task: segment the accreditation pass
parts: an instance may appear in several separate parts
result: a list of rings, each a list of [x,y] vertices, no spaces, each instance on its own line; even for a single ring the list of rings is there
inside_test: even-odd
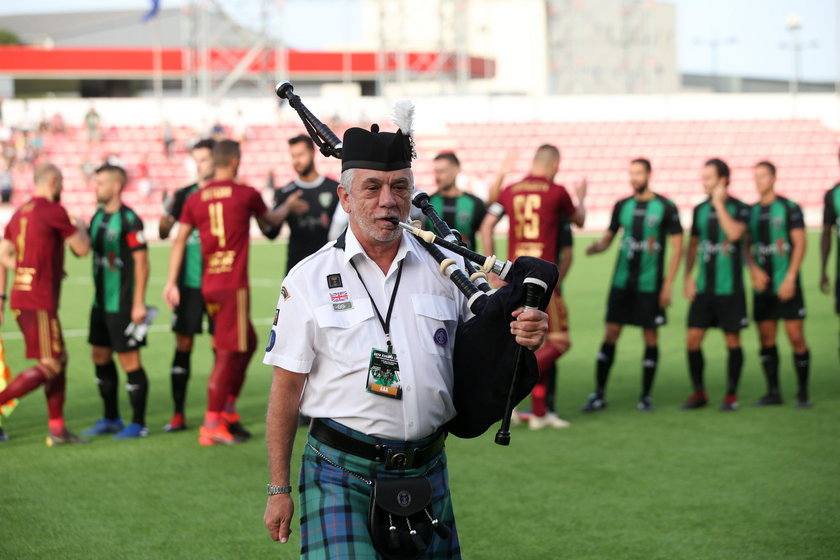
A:
[[[373,348],[371,354],[367,379],[367,391],[381,396],[397,399],[401,399],[402,395],[402,390],[400,386],[399,366],[396,354]]]

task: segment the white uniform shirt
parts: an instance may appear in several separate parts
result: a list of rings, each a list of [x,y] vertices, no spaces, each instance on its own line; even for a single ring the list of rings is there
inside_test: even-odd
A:
[[[458,321],[471,317],[464,297],[452,282],[438,273],[438,265],[412,235],[404,232],[396,257],[386,275],[367,255],[348,227],[343,251],[331,243],[293,268],[283,282],[275,319],[263,363],[308,376],[301,399],[301,413],[311,417],[331,418],[353,429],[370,435],[397,440],[415,440],[429,435],[454,417],[452,357]],[[399,363],[402,399],[398,400],[367,392],[367,383],[371,349],[387,349],[384,330],[371,304],[371,300],[352,265],[352,258],[384,321],[401,260],[404,264],[390,324],[392,344]],[[334,285],[339,274],[342,287],[330,287],[327,278],[332,276]],[[349,301],[352,308],[343,309]]]

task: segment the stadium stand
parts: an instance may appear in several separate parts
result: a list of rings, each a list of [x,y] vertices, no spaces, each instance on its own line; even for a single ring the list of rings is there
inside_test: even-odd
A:
[[[838,179],[836,134],[818,120],[793,120],[586,122],[450,123],[442,133],[417,136],[419,160],[414,167],[418,188],[433,190],[432,158],[439,150],[454,149],[464,163],[464,172],[480,183],[491,183],[501,161],[512,150],[518,150],[516,173],[525,173],[535,148],[546,141],[560,146],[563,159],[557,181],[570,185],[586,176],[589,185],[591,213],[608,213],[616,199],[627,194],[626,167],[631,158],[643,156],[653,161],[655,189],[673,198],[683,211],[702,198],[697,175],[705,159],[718,155],[728,161],[733,170],[733,192],[747,201],[755,199],[750,170],[757,161],[768,158],[779,167],[779,191],[804,205],[811,225],[815,225],[824,190]],[[188,181],[184,147],[197,133],[187,126],[173,127],[177,149],[171,159],[164,156],[160,126],[104,127],[100,144],[88,147],[83,127],[68,127],[66,134],[44,134],[44,156],[61,167],[65,175],[64,202],[73,213],[88,219],[95,207],[92,189],[87,186],[82,166],[99,163],[111,154],[123,161],[131,179],[124,198],[146,221],[156,220],[161,214],[161,190],[173,191]],[[291,176],[286,139],[302,131],[292,123],[268,126],[249,126],[240,178],[259,189],[264,186],[270,169],[278,175],[278,185]],[[15,190],[13,204],[20,204],[32,192],[30,171],[18,167],[14,173]],[[138,168],[145,160],[154,189],[147,197],[137,187]],[[330,160],[321,162],[318,169],[335,177],[339,174],[338,161]]]

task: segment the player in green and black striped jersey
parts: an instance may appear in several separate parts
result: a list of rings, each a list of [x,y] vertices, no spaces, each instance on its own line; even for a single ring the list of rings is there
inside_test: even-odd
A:
[[[92,360],[95,365],[98,388],[104,404],[104,416],[84,435],[98,435],[116,433],[115,438],[122,439],[144,437],[149,433],[144,422],[148,391],[148,379],[141,362],[139,348],[145,345],[145,336],[138,340],[129,329],[146,323],[147,309],[144,299],[149,272],[148,253],[141,220],[135,212],[121,203],[121,193],[127,181],[125,171],[120,167],[107,164],[96,170],[94,178],[97,200],[101,205],[92,218],[90,228],[95,296],[91,312],[88,341],[92,348]],[[115,353],[128,378],[127,387],[133,412],[132,422],[124,426],[119,414],[117,394],[118,380],[112,353]]]
[[[793,358],[798,380],[797,407],[806,408],[811,406],[808,393],[810,355],[804,334],[805,305],[799,275],[806,249],[806,240],[802,210],[796,203],[775,193],[776,168],[772,163],[763,160],[754,167],[755,182],[760,199],[751,209],[748,243],[751,249],[747,255],[754,286],[753,313],[759,329],[762,362],[769,392],[754,404],[761,406],[782,404],[778,375],[779,360],[776,344],[777,325],[779,320],[784,320],[787,334],[794,353]]]
[[[650,395],[658,361],[658,328],[666,323],[665,309],[671,303],[671,287],[678,270],[682,252],[682,230],[677,209],[672,201],[653,192],[649,186],[651,167],[649,160],[637,159],[630,164],[630,180],[635,194],[616,203],[609,228],[603,237],[587,249],[587,255],[601,253],[609,247],[619,230],[624,229],[607,306],[605,338],[596,361],[596,388],[582,407],[583,412],[599,411],[606,407],[605,391],[615,352],[615,345],[625,324],[642,327],[646,347],[643,359],[643,375],[641,395],[637,407],[640,411],[650,411],[654,409]],[[670,242],[674,251],[666,274],[664,273],[666,245]]]
[[[184,413],[185,401],[191,368],[191,357],[194,335],[202,333],[202,322],[206,314],[205,304],[201,293],[202,263],[201,247],[197,230],[193,230],[187,241],[183,263],[178,278],[178,284],[181,296],[179,304],[173,311],[172,330],[175,334],[176,346],[171,368],[171,388],[174,405],[174,416],[164,427],[165,432],[183,431],[187,428]],[[211,139],[205,139],[196,143],[191,150],[191,155],[196,165],[197,183],[182,188],[175,192],[173,199],[160,220],[159,227],[160,239],[167,239],[174,225],[179,219],[186,200],[201,187],[213,179],[214,169],[212,153],[215,141]],[[212,333],[213,326],[208,316],[209,329]]]
[[[430,197],[430,202],[438,214],[449,227],[457,230],[472,249],[476,248],[476,234],[487,211],[487,207],[483,201],[474,195],[460,190],[455,183],[460,170],[460,161],[453,152],[441,152],[434,159],[434,173],[438,191]],[[426,223],[426,229],[432,229],[431,225],[427,218]]]
[[[821,272],[820,285],[822,292],[829,295],[831,288],[830,281],[827,272],[827,266],[834,235],[840,236],[840,182],[825,193],[824,203],[823,228],[821,242]],[[840,237],[838,237],[838,255],[835,266],[835,313],[840,314]]]
[[[728,350],[727,379],[727,393],[720,410],[737,410],[737,389],[743,365],[740,331],[748,325],[743,282],[742,251],[741,240],[746,231],[749,218],[749,206],[728,194],[730,171],[728,165],[717,157],[706,162],[701,173],[704,189],[709,198],[694,209],[691,236],[686,260],[685,281],[685,295],[691,302],[688,319],[687,345],[689,369],[694,392],[683,405],[682,409],[695,409],[705,406],[708,401],[703,379],[704,361],[701,347],[707,328],[718,327],[724,331]],[[699,264],[696,280],[692,275],[695,262]]]

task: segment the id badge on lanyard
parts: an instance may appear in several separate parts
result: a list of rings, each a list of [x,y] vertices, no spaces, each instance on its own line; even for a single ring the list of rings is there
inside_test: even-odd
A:
[[[399,367],[397,356],[395,353],[373,348],[371,352],[367,378],[367,391],[374,394],[400,400],[402,396],[402,391],[400,382]]]
[[[399,268],[386,317],[383,319],[371,296],[371,303],[384,331],[387,344],[387,350],[372,348],[370,358],[366,383],[367,392],[381,396],[401,400],[402,394],[399,366],[397,356],[393,351],[390,335],[390,320],[400,282],[404,261],[400,261]],[[360,281],[370,297],[370,293],[352,261],[351,265],[355,268]]]

